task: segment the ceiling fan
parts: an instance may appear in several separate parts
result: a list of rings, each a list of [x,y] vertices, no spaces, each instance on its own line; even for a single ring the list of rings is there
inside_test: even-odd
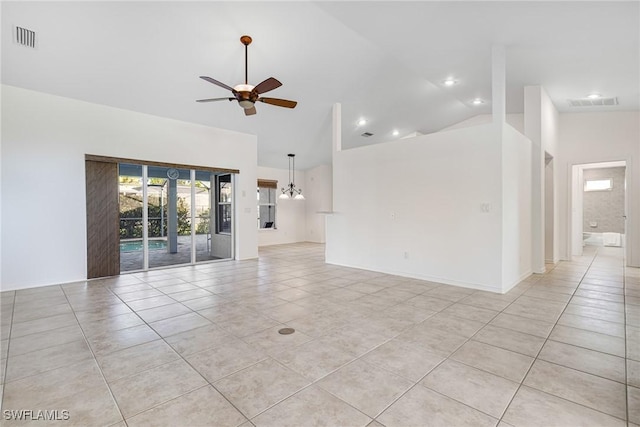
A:
[[[245,47],[245,83],[237,85],[233,88],[210,77],[204,76],[200,76],[200,78],[228,90],[232,92],[233,97],[228,97],[204,99],[197,100],[196,102],[210,102],[226,100],[231,101],[237,100],[239,105],[244,109],[245,115],[252,115],[256,114],[255,102],[259,102],[289,108],[293,108],[297,105],[296,101],[275,98],[261,97],[262,94],[277,88],[283,84],[273,77],[267,79],[255,86],[248,84],[248,45],[252,42],[252,38],[248,35],[244,35],[239,39]]]

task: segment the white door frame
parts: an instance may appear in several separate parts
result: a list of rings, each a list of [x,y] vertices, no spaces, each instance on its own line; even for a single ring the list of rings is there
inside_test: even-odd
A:
[[[630,206],[627,188],[628,179],[631,177],[630,169],[631,159],[620,160],[597,162],[575,164],[571,164],[569,170],[569,202],[567,236],[569,260],[574,256],[581,256],[583,252],[583,172],[586,169],[618,167],[625,167],[625,183],[624,210],[626,218],[628,219],[630,214]],[[631,234],[633,231],[629,229],[627,220],[625,219],[625,233],[624,240],[627,241],[631,239]],[[625,250],[626,260],[630,259],[630,245],[625,245]]]

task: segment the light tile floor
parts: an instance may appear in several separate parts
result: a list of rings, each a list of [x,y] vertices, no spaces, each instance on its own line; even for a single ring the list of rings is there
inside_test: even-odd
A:
[[[132,274],[101,280],[0,293],[2,425],[29,424],[6,420],[15,410],[56,411],[70,420],[50,423],[67,426],[370,426],[620,426],[640,424],[640,270],[623,268],[621,249],[588,247],[583,257],[559,264],[545,274],[532,276],[505,295],[501,295],[324,264],[323,245],[297,244],[262,248],[259,260],[208,264]],[[277,334],[283,326],[297,329],[293,335]]]

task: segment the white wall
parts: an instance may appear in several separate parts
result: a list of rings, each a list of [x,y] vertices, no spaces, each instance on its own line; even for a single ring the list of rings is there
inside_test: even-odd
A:
[[[302,186],[305,181],[305,171],[296,171],[295,176],[295,180],[296,188],[302,188],[305,200],[286,199],[286,200],[276,199],[276,229],[266,229],[258,231],[258,242],[259,246],[263,246],[299,242],[305,240],[306,230],[306,207],[308,196],[306,189]],[[274,168],[258,167],[258,179],[278,180],[278,185],[277,196],[281,194],[280,188],[288,186],[289,182],[289,173],[288,169],[278,169]],[[254,218],[254,229],[258,226]],[[254,202],[255,200],[255,190],[254,188]]]
[[[544,196],[545,210],[545,214],[544,218],[545,224],[545,263],[557,263],[559,259],[558,256],[558,220],[555,219],[558,212],[555,187],[556,183],[554,167],[554,159],[545,160],[545,192]]]
[[[560,252],[564,259],[571,259],[570,250],[570,215],[571,211],[570,192],[571,165],[623,160],[627,161],[627,218],[627,262],[629,266],[640,267],[640,112],[594,112],[592,113],[568,113],[559,115],[559,134],[558,153],[556,166],[559,179],[558,194],[561,227],[563,231],[560,236]]]
[[[3,290],[81,280],[86,278],[86,217],[84,155],[91,154],[185,164],[240,169],[236,182],[236,259],[257,258],[256,193],[257,144],[255,136],[243,134],[167,119],[7,86],[2,86],[2,235],[1,284]]]
[[[524,90],[524,128],[525,134],[532,142],[532,262],[532,268],[535,273],[545,273],[546,243],[546,237],[556,237],[555,232],[547,234],[545,201],[546,181],[545,160],[547,153],[552,156],[556,156],[558,141],[558,112],[543,87],[539,86],[526,86]],[[559,214],[554,212],[550,217],[555,221]],[[556,188],[557,180],[554,176],[552,185]],[[556,229],[555,224],[550,224],[549,228]],[[557,245],[554,240],[551,246],[555,248]],[[552,208],[556,211],[556,202]],[[554,190],[549,190],[555,194]]]
[[[553,165],[550,171],[551,177],[547,187],[546,170],[545,166],[544,186],[545,192],[544,202],[545,206],[544,220],[545,246],[545,261],[549,260],[553,263],[557,263],[559,259],[560,233],[560,212],[558,204],[558,189],[559,181],[555,164],[555,160],[552,160]],[[542,88],[541,93],[541,108],[542,142],[544,151],[555,158],[558,153],[559,135],[559,113],[546,91]],[[549,198],[546,197],[547,189],[551,193]],[[547,204],[551,204],[550,208],[550,212],[547,212]],[[551,239],[550,245],[545,242]],[[549,254],[547,254],[547,245],[549,248]]]
[[[510,126],[505,126],[503,131],[502,148],[502,204],[503,225],[502,236],[502,292],[506,292],[532,273],[531,240],[531,207],[532,203],[531,190],[531,164],[532,144],[530,140]]]
[[[558,137],[559,113],[556,108],[551,99],[544,88],[540,87],[541,126],[541,135],[544,151],[555,157],[558,151]]]
[[[493,118],[491,114],[480,114],[440,130],[440,132],[474,126],[491,123]],[[521,113],[514,113],[512,114],[506,114],[505,122],[524,135],[524,115]]]
[[[502,185],[500,133],[490,124],[435,133],[415,138],[334,152],[333,176],[334,214],[328,217],[326,257],[327,262],[459,285],[501,292],[502,272],[502,204],[501,199]],[[490,212],[482,212],[482,204],[491,204]]]
[[[306,198],[306,241],[318,243],[326,243],[326,238],[325,227],[326,215],[318,212],[329,212],[333,210],[332,201],[332,167],[329,165],[322,165],[305,171],[305,187],[304,187]]]

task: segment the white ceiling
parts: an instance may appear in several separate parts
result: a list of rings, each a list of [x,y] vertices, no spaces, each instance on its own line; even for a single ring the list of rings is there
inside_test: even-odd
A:
[[[330,162],[331,108],[335,102],[343,103],[343,144],[348,147],[391,140],[394,128],[402,135],[433,132],[470,117],[491,111],[491,45],[503,44],[507,53],[507,112],[523,112],[523,85],[543,85],[560,112],[640,110],[640,2],[539,2],[394,2],[153,2],[2,2],[2,83],[126,109],[258,135],[258,157],[260,166],[288,168],[287,153],[296,153],[296,165],[302,169]],[[258,115],[246,117],[238,106],[228,102],[198,104],[195,99],[227,96],[228,92],[197,77],[204,74],[232,86],[243,82],[244,52],[238,37],[249,33],[254,40],[249,49],[249,80],[253,85],[273,75],[284,85],[265,96],[298,100],[296,110],[258,104]],[[567,98],[583,98],[593,91],[620,100],[617,107],[568,107]],[[12,39],[15,24],[37,31],[38,42],[36,50],[17,45]],[[459,84],[445,88],[442,81],[453,75]],[[469,102],[478,96],[488,101],[476,107]],[[361,116],[369,121],[364,127],[355,126]],[[366,139],[359,135],[367,130],[375,136]]]

